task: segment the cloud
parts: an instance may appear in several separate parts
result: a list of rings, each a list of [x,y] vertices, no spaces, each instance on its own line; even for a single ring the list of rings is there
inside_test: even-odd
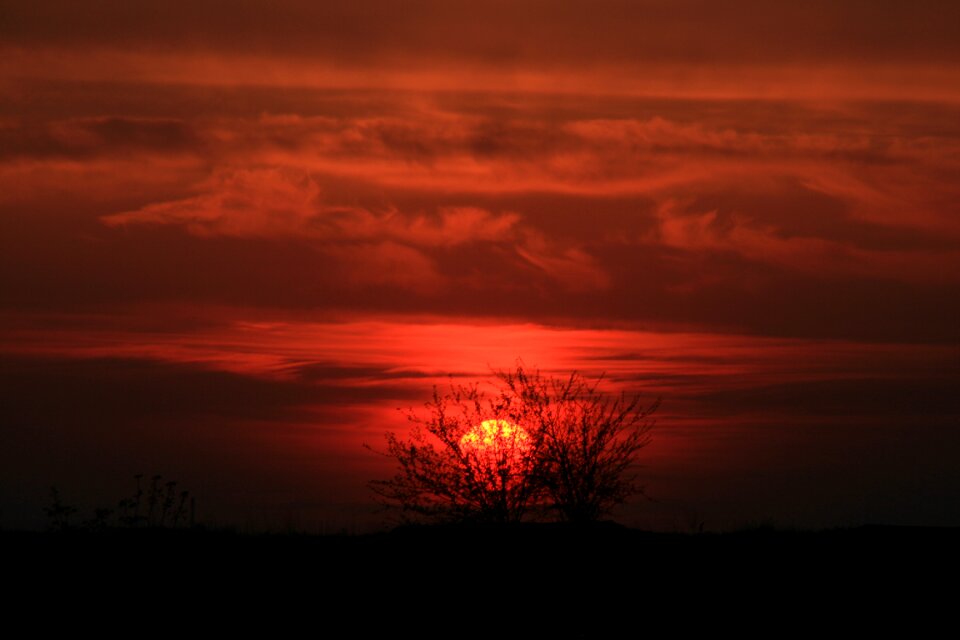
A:
[[[307,172],[282,168],[234,170],[218,174],[199,186],[200,194],[182,199],[148,205],[137,210],[102,216],[102,221],[109,226],[142,225],[180,225],[196,236],[273,237],[288,237],[329,241],[366,241],[386,239],[424,246],[451,246],[471,242],[510,239],[519,217],[513,213],[496,214],[474,207],[443,207],[433,216],[422,214],[405,215],[393,207],[377,212],[358,207],[330,205],[322,201],[320,185]]]
[[[528,262],[544,272],[559,283],[563,288],[573,291],[596,291],[610,287],[610,278],[594,257],[577,247],[561,248],[554,246],[540,233],[528,233],[522,242],[516,246],[517,253]]]
[[[110,116],[45,121],[28,118],[12,120],[0,129],[0,160],[37,159],[87,160],[113,156],[194,154],[201,150],[202,141],[192,126],[183,120],[172,118],[151,118]]]
[[[799,5],[773,5],[757,0],[740,0],[732,11],[705,0],[685,0],[676,2],[611,0],[556,3],[539,0],[518,3],[496,0],[480,6],[460,0],[417,0],[402,9],[385,0],[315,3],[302,0],[245,3],[226,12],[218,0],[203,0],[174,8],[157,0],[148,0],[129,7],[110,2],[92,2],[82,10],[67,0],[38,0],[28,6],[7,5],[0,35],[18,46],[58,45],[79,48],[97,46],[123,49],[280,52],[359,63],[376,63],[398,56],[404,62],[445,58],[485,61],[502,65],[596,65],[606,63],[685,61],[756,61],[834,60],[853,61],[867,58],[948,61],[957,59],[957,46],[951,26],[958,16],[954,4],[940,0],[914,2],[909,8],[894,2],[873,3],[812,1]]]
[[[331,246],[324,252],[335,260],[335,271],[342,273],[345,285],[350,288],[372,286],[378,287],[393,286],[421,294],[437,293],[447,284],[446,280],[437,270],[432,260],[415,248],[389,241],[373,243],[363,243]]]
[[[860,247],[855,235],[846,236],[842,216],[834,220],[834,227],[822,230],[820,234],[805,235],[786,233],[775,221],[776,215],[757,219],[737,210],[721,216],[718,210],[703,211],[671,199],[663,201],[657,212],[660,224],[653,241],[690,252],[732,252],[752,261],[774,264],[786,268],[829,277],[868,277],[919,283],[940,282],[958,282],[950,266],[960,263],[960,246],[954,243],[938,246],[932,240],[917,247]],[[782,223],[789,228],[789,220]]]
[[[106,226],[123,228],[134,225],[183,227],[190,234],[203,238],[221,236],[241,238],[282,239],[313,243],[319,252],[333,259],[346,281],[358,285],[396,285],[422,293],[436,292],[449,282],[437,269],[430,255],[432,251],[447,250],[467,244],[502,244],[567,289],[584,290],[608,285],[607,278],[595,260],[581,248],[550,241],[540,232],[520,228],[521,215],[512,212],[494,213],[475,206],[440,206],[435,213],[406,214],[393,207],[376,212],[360,207],[335,206],[324,202],[318,183],[306,172],[278,169],[236,170],[216,176],[199,186],[199,195],[173,201],[151,204],[134,211],[108,215],[100,218]]]
[[[308,226],[311,219],[318,214],[317,201],[320,189],[308,176],[280,170],[240,170],[216,176],[200,188],[204,193],[190,198],[148,205],[140,210],[109,215],[101,219],[109,226],[120,226],[128,224],[184,225],[190,233],[200,236],[276,236],[295,235]]]
[[[951,306],[960,260],[960,229],[957,225],[957,108],[948,102],[909,103],[726,99],[720,100],[567,93],[562,94],[358,91],[129,83],[17,82],[4,109],[2,135],[23,140],[40,131],[43,144],[10,144],[18,151],[0,161],[0,252],[5,308],[44,308],[178,301],[272,308],[442,314],[500,315],[554,322],[624,321],[792,334],[927,340],[955,336],[942,306]],[[930,315],[920,328],[905,310]]]

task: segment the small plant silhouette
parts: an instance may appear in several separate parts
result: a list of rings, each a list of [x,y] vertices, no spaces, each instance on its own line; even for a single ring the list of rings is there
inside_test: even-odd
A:
[[[194,526],[194,515],[195,502],[189,491],[179,490],[177,481],[164,481],[161,475],[152,475],[147,490],[143,488],[143,474],[138,474],[134,476],[135,486],[134,494],[120,500],[116,509],[96,508],[91,518],[84,520],[80,528],[87,531],[103,531],[111,529],[153,528],[175,528],[183,526]],[[51,491],[51,505],[43,509],[49,520],[49,529],[57,531],[71,530],[70,517],[78,511],[75,507],[64,504],[57,488],[53,487]]]
[[[71,529],[70,519],[78,510],[74,507],[66,504],[62,501],[58,487],[50,487],[51,504],[43,509],[50,522],[49,528],[55,531],[65,531]]]
[[[152,527],[156,528],[177,527],[185,522],[189,513],[193,512],[193,500],[189,492],[185,490],[178,491],[178,483],[174,481],[163,482],[162,475],[155,475],[151,477],[148,489],[144,491],[142,484],[143,475],[138,473],[135,477],[135,491],[131,496],[119,501],[119,523],[126,527]]]

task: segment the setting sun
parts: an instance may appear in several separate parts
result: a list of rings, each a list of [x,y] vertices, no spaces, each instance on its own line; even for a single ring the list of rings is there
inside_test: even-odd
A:
[[[481,422],[473,427],[462,436],[459,442],[461,450],[476,472],[480,473],[491,487],[507,488],[513,486],[516,479],[525,473],[528,454],[530,450],[530,436],[522,426],[500,419],[489,419]]]
[[[518,453],[527,448],[529,444],[529,436],[523,427],[501,419],[489,419],[481,422],[461,437],[460,444],[462,448],[476,452],[487,451],[497,451],[512,450]]]

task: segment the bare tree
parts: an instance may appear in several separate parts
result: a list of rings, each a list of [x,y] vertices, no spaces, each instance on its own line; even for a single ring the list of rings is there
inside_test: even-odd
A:
[[[494,393],[483,392],[478,385],[453,385],[446,395],[435,389],[424,416],[411,411],[408,416],[413,426],[407,439],[388,432],[386,455],[396,460],[400,471],[391,479],[371,482],[371,487],[385,504],[400,508],[405,515],[421,516],[440,521],[481,521],[508,522],[551,514],[561,519],[576,522],[591,521],[607,515],[613,507],[642,490],[632,475],[639,451],[649,442],[650,417],[660,402],[642,406],[639,396],[607,395],[599,389],[600,380],[589,381],[577,372],[560,379],[528,372],[519,364],[514,370],[493,372]]]
[[[478,385],[453,385],[449,393],[442,395],[435,389],[432,401],[426,404],[426,417],[411,412],[407,415],[413,426],[407,440],[388,432],[386,454],[399,462],[399,472],[392,479],[372,482],[370,487],[388,505],[399,507],[408,515],[418,515],[442,521],[481,521],[504,522],[519,521],[536,502],[541,489],[536,485],[538,457],[534,443],[527,432],[520,427],[522,406],[507,394],[492,396],[481,391]]]
[[[527,407],[528,423],[538,441],[537,486],[547,493],[549,506],[557,511],[563,520],[575,522],[594,521],[610,513],[613,508],[634,494],[643,493],[643,487],[637,484],[635,471],[639,451],[649,443],[653,421],[649,418],[659,407],[659,399],[645,406],[638,394],[607,394],[600,390],[601,378],[592,381],[575,372],[565,378],[543,377],[537,371],[530,375],[519,366],[514,371],[497,373],[498,378],[513,396],[519,397]]]

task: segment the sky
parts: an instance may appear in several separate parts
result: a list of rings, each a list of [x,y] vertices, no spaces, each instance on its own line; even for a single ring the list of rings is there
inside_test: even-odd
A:
[[[604,375],[606,388],[663,400],[638,474],[651,500],[633,500],[614,514],[623,523],[660,530],[729,529],[763,523],[809,528],[875,523],[960,526],[960,6],[953,2],[549,1],[131,1],[0,1],[0,528],[43,527],[50,485],[83,509],[114,504],[132,491],[135,473],[175,479],[197,497],[198,518],[258,530],[368,531],[383,525],[366,482],[393,474],[391,461],[364,448],[408,427],[402,409],[422,410],[435,385],[481,380],[520,361],[547,374]]]

